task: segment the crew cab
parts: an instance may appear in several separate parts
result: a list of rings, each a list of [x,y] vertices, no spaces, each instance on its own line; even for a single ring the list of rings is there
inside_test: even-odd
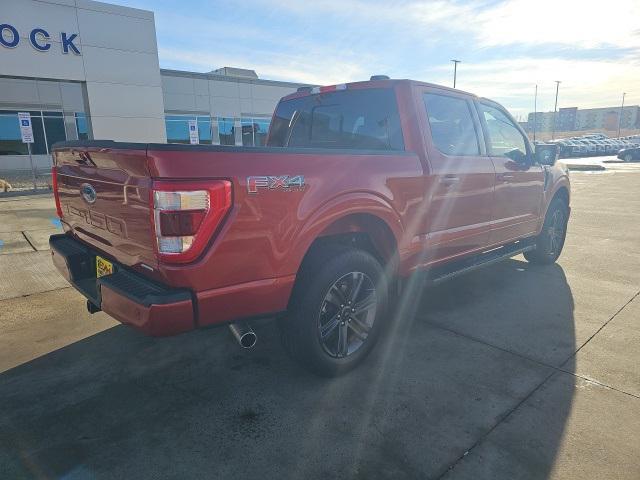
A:
[[[563,247],[570,210],[570,190],[567,170],[557,161],[557,145],[532,145],[513,117],[498,103],[455,89],[422,82],[374,77],[369,81],[302,89],[281,99],[273,115],[266,148],[89,141],[59,143],[54,146],[53,180],[56,208],[65,232],[50,239],[53,264],[86,299],[89,310],[104,312],[151,335],[172,335],[203,327],[228,324],[243,346],[251,346],[256,338],[247,321],[259,317],[277,317],[286,351],[313,371],[328,376],[342,373],[361,363],[393,320],[393,305],[418,301],[407,287],[415,277],[437,282],[485,265],[523,253],[529,261],[545,265],[557,260]]]

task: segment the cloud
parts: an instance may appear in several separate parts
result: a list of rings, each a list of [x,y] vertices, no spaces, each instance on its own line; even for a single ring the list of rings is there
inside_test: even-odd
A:
[[[586,108],[616,105],[620,103],[622,92],[628,92],[626,101],[628,105],[640,103],[640,91],[637,86],[640,75],[640,61],[630,58],[621,62],[598,60],[565,60],[554,58],[517,58],[513,59],[501,59],[479,63],[470,63],[462,64],[458,72],[458,86],[462,89],[468,89],[476,94],[494,99],[502,103],[515,114],[521,115],[533,110],[534,85],[538,83],[538,111],[553,111],[555,92],[555,80],[561,80],[559,106]],[[449,84],[450,80],[450,73],[441,68],[437,68],[436,82]]]
[[[610,46],[625,48],[640,48],[640,0],[610,0],[605,3],[580,0],[508,0],[499,2],[442,0],[411,1],[318,0],[311,2],[280,0],[265,0],[257,3],[266,6],[276,6],[281,11],[301,17],[328,15],[334,20],[338,18],[348,19],[352,26],[361,23],[393,25],[405,34],[412,34],[412,27],[428,27],[439,32],[449,32],[462,33],[475,39],[469,44],[483,47],[514,45],[534,45],[553,44],[585,49]],[[418,30],[416,36],[424,35],[424,31]]]
[[[640,47],[640,2],[636,0],[610,0],[606,2],[586,2],[582,0],[510,0],[496,5],[481,12],[472,23],[481,45],[485,47],[518,44],[538,45],[543,44],[558,44],[582,48],[593,48],[607,46],[615,46],[623,48]]]
[[[245,58],[234,55],[230,56],[218,53],[186,52],[180,49],[160,48],[159,53],[162,65],[171,68],[194,68],[204,71],[209,71],[222,66],[237,66],[254,69],[261,78],[291,81],[320,85],[327,84],[341,83],[348,79],[360,79],[366,76],[366,68],[354,58],[342,58],[314,55],[310,52],[306,55],[293,55],[281,53],[273,53],[266,55],[249,55]],[[314,62],[309,62],[309,58],[315,58]]]
[[[539,84],[539,110],[552,110],[555,91],[554,80],[562,80],[559,105],[585,107],[618,105],[622,91],[628,92],[627,104],[640,104],[640,90],[636,86],[640,75],[640,0],[609,0],[606,5],[574,0],[472,0],[463,2],[454,0],[318,0],[311,2],[279,0],[248,0],[238,5],[200,0],[194,10],[199,14],[179,13],[168,3],[148,5],[156,10],[160,59],[162,67],[204,71],[223,66],[236,66],[255,69],[261,77],[317,84],[331,84],[367,79],[371,74],[384,73],[397,78],[412,78],[450,85],[452,78],[451,58],[460,58],[458,87],[498,100],[519,115],[532,110],[534,84]]]

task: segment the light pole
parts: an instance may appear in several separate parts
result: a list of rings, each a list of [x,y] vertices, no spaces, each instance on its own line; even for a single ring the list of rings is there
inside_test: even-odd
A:
[[[555,134],[557,119],[557,107],[558,99],[559,85],[562,81],[555,81],[556,85],[556,92],[555,99],[554,112],[552,130],[552,139],[555,139]]]
[[[462,62],[459,60],[453,59],[451,60],[454,64],[454,73],[453,88],[456,88],[457,70],[457,64]]]
[[[622,118],[624,105],[625,95],[626,97],[626,92],[623,92],[622,101],[620,109],[617,137],[619,138],[620,137],[621,127]]]
[[[536,139],[536,132],[537,112],[537,97],[538,85],[536,84],[535,86],[534,103],[533,127],[533,141],[535,145]]]

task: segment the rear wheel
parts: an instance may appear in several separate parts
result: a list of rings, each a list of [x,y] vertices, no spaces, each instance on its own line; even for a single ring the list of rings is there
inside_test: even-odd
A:
[[[377,341],[384,323],[387,305],[388,289],[383,269],[374,257],[365,251],[349,247],[332,246],[316,250],[305,263],[296,284],[288,316],[280,321],[280,326],[283,344],[290,355],[315,373],[325,376],[334,376],[347,372],[363,361]]]
[[[633,157],[632,154],[628,153],[624,155],[623,159],[625,162],[629,162],[633,161]]]
[[[568,207],[564,201],[560,199],[554,199],[550,205],[545,218],[542,230],[536,239],[536,249],[524,253],[525,258],[530,262],[536,264],[550,264],[555,262],[561,254],[565,241],[568,218]]]

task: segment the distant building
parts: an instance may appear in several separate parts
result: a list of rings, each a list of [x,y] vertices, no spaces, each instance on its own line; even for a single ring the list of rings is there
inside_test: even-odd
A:
[[[604,130],[612,131],[617,130],[620,107],[612,107],[585,109],[581,109],[577,107],[559,108],[556,116],[556,131]],[[532,132],[535,118],[535,129],[539,132],[549,132],[553,130],[554,112],[528,113],[528,121],[521,123],[526,131]],[[624,106],[620,125],[621,129],[633,129],[640,128],[640,106],[636,105]]]
[[[577,115],[578,107],[570,107],[568,108],[560,108],[558,112],[557,121],[557,130],[562,131],[571,131],[575,130],[576,124]]]
[[[149,11],[86,0],[0,0],[0,171],[30,169],[27,143],[22,143],[18,112],[29,112],[32,119],[34,143],[30,146],[36,168],[49,168],[51,145],[64,140],[109,139],[118,141],[190,143],[190,122],[196,122],[200,144],[259,146],[264,144],[274,108],[280,98],[294,92],[304,84],[259,78],[254,70],[227,66],[207,73],[161,69],[159,65],[154,14]]]

